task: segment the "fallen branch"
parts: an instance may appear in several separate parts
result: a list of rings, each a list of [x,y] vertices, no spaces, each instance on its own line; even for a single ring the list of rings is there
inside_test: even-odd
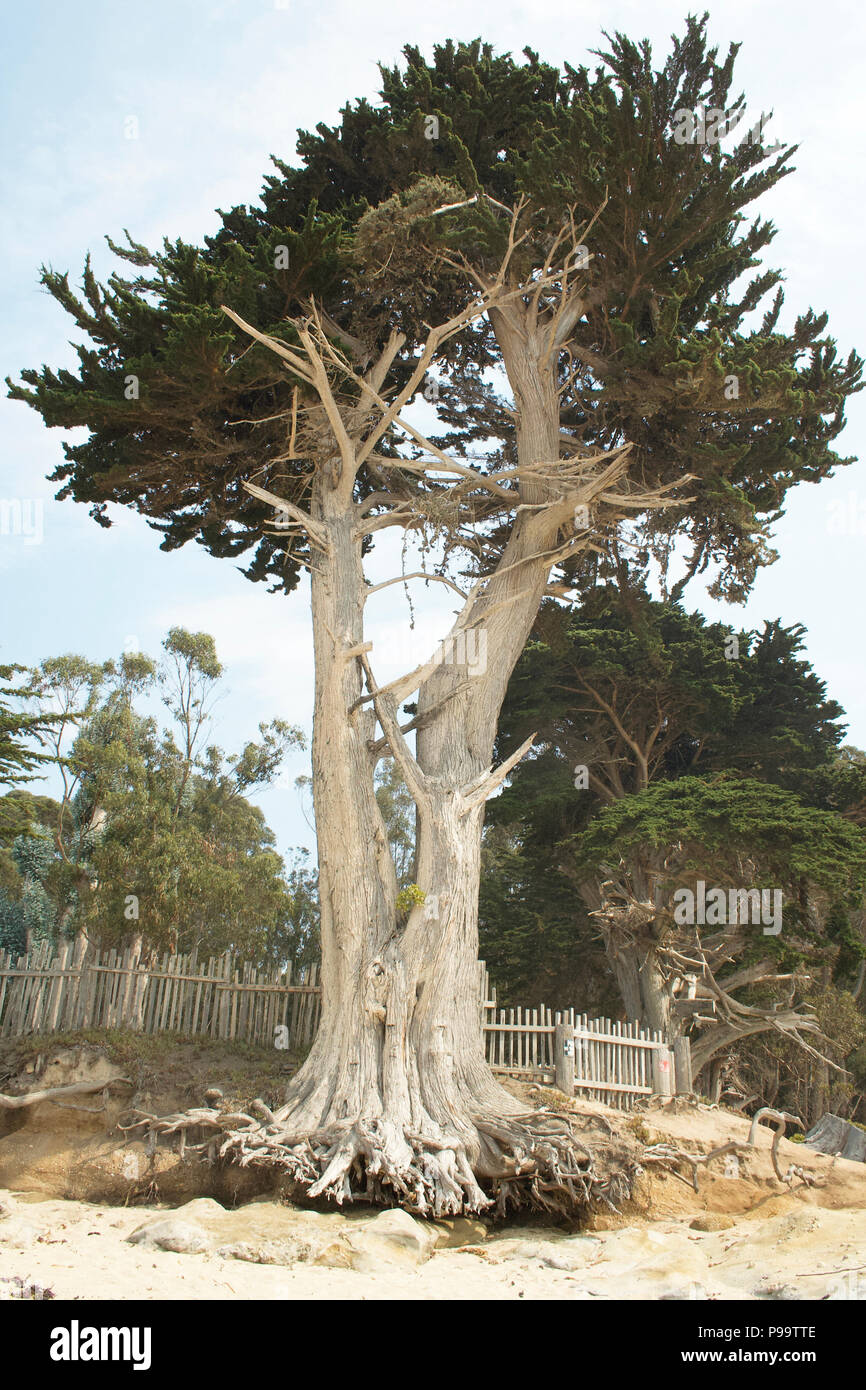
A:
[[[726,1154],[755,1148],[760,1119],[767,1119],[775,1123],[776,1127],[771,1148],[771,1154],[774,1170],[779,1181],[789,1186],[797,1178],[809,1186],[822,1186],[821,1182],[805,1172],[802,1167],[791,1164],[784,1175],[778,1160],[778,1144],[784,1133],[786,1123],[791,1122],[803,1125],[799,1117],[765,1107],[753,1115],[748,1141],[731,1141],[703,1155],[690,1154],[670,1144],[661,1143],[648,1147],[642,1156],[642,1163],[658,1164],[667,1167],[675,1176],[679,1176],[671,1165],[676,1162],[686,1162],[692,1166],[692,1182],[695,1192],[699,1192],[698,1171],[700,1166]]]
[[[127,1078],[115,1078],[109,1081],[73,1083],[69,1085],[31,1092],[19,1097],[5,1095],[0,1092],[0,1110],[15,1110],[27,1108],[45,1102],[55,1102],[60,1098],[67,1099],[77,1095],[87,1095],[107,1090],[113,1086],[122,1084],[134,1088],[134,1083]]]

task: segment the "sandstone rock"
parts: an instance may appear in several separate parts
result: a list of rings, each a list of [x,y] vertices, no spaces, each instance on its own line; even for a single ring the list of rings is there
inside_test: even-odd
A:
[[[584,1268],[595,1247],[595,1242],[588,1242],[583,1236],[555,1241],[519,1238],[498,1240],[487,1246],[491,1257],[496,1263],[507,1260],[536,1263],[548,1268],[570,1272]]]
[[[246,1242],[237,1242],[219,1247],[217,1254],[224,1258],[230,1258],[258,1264],[290,1266],[295,1264],[309,1261],[312,1251],[310,1246],[303,1241],[267,1241],[257,1244]]]
[[[337,1240],[322,1246],[310,1261],[312,1265],[323,1267],[347,1269],[353,1268],[353,1261],[354,1253],[347,1243],[341,1240]]]
[[[704,1213],[694,1218],[690,1223],[690,1229],[705,1233],[722,1231],[732,1228],[735,1223],[730,1216],[720,1213]]]
[[[352,1250],[352,1268],[361,1271],[375,1272],[382,1262],[403,1264],[414,1267],[423,1263],[432,1255],[438,1235],[429,1225],[414,1218],[401,1208],[381,1212],[346,1232],[345,1240]]]
[[[127,1238],[128,1243],[142,1246],[147,1249],[159,1249],[183,1254],[201,1253],[212,1248],[212,1239],[202,1227],[191,1222],[179,1220],[172,1216],[158,1219],[139,1228]]]
[[[192,1200],[179,1207],[175,1208],[172,1214],[177,1219],[194,1223],[206,1221],[207,1218],[214,1218],[218,1220],[226,1216],[226,1209],[215,1199],[208,1197],[200,1197]]]
[[[336,1212],[323,1213],[270,1200],[252,1202],[228,1209],[209,1198],[199,1198],[175,1210],[172,1216],[185,1221],[190,1220],[203,1227],[213,1238],[216,1245],[247,1244],[256,1247],[271,1241],[300,1241],[316,1248],[338,1238],[346,1229],[353,1229],[362,1222],[356,1215]]]
[[[118,1148],[117,1136],[82,1130],[77,1112],[59,1111],[53,1106],[53,1128],[41,1123],[31,1125],[29,1110],[25,1126],[0,1140],[0,1187],[79,1201],[121,1203],[150,1191],[149,1201],[182,1202],[213,1193],[228,1202],[242,1201],[274,1185],[275,1177],[266,1170],[212,1165],[192,1159],[181,1160],[169,1147],[158,1147],[152,1154],[144,1143],[135,1141]]]
[[[436,1232],[436,1249],[457,1248],[469,1245],[477,1245],[488,1240],[490,1231],[482,1221],[466,1217],[444,1219],[429,1223],[430,1228]]]

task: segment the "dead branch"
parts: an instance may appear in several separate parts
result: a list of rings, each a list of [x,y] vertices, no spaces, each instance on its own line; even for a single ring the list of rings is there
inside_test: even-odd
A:
[[[300,528],[307,533],[311,543],[324,552],[329,554],[331,547],[325,529],[308,513],[288,500],[281,497],[248,481],[244,481],[243,486],[250,494],[292,517]]]
[[[375,711],[384,735],[412,796],[419,806],[430,801],[426,777],[413,755],[400,728],[393,701],[377,687],[366,653],[361,653],[359,657],[374,704]]]
[[[537,733],[533,732],[516,751],[495,770],[489,768],[471,783],[461,790],[465,801],[464,807],[460,812],[460,818],[464,817],[479,805],[486,802],[511,771],[530,749]]]
[[[364,596],[365,601],[373,594],[390,586],[415,578],[433,581],[445,584],[465,600],[468,595],[447,577],[426,571],[417,571],[396,576],[390,579],[368,587],[365,591]]]
[[[115,1078],[108,1081],[75,1083],[70,1085],[29,1092],[21,1096],[11,1096],[0,1094],[0,1110],[17,1110],[31,1107],[44,1102],[56,1103],[60,1099],[68,1099],[76,1095],[89,1095],[108,1090],[113,1086],[122,1085],[134,1088],[134,1083],[126,1078]]]

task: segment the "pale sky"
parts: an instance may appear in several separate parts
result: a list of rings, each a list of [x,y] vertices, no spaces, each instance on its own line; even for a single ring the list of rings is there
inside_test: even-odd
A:
[[[537,4],[368,0],[201,0],[33,1],[5,12],[1,105],[4,140],[0,217],[0,277],[3,303],[2,376],[39,364],[73,365],[67,317],[36,284],[41,261],[78,277],[88,249],[101,278],[114,267],[103,234],[157,244],[164,234],[197,242],[218,225],[213,209],[256,200],[272,152],[293,162],[296,130],[334,121],[344,101],[378,93],[377,59],[392,64],[409,41],[431,55],[433,42],[480,37],[516,54],[528,44],[550,62],[593,63],[589,50],[603,46],[601,28],[650,38],[660,61],[673,31],[682,33],[687,6],[667,0],[540,0]],[[70,649],[102,661],[132,643],[153,653],[170,624],[211,631],[227,669],[229,692],[219,707],[214,740],[228,749],[255,735],[257,721],[279,715],[310,729],[312,656],[306,589],[282,599],[192,545],[169,556],[158,550],[158,536],[130,511],[111,509],[117,524],[105,532],[88,518],[86,507],[54,502],[46,477],[62,458],[62,431],[46,431],[33,411],[0,399],[0,501],[19,499],[31,524],[41,501],[42,526],[25,525],[28,535],[0,534],[0,580],[3,596],[0,660],[29,663]],[[853,0],[791,0],[784,6],[729,0],[711,9],[710,35],[723,53],[731,40],[741,41],[736,88],[745,92],[749,116],[772,111],[772,137],[801,144],[793,173],[758,206],[780,229],[767,261],[786,270],[787,313],[826,309],[841,350],[866,349],[860,276],[866,162],[862,56],[866,43],[864,8]],[[686,591],[685,604],[732,623],[759,626],[765,617],[806,624],[809,658],[849,715],[850,741],[866,746],[866,710],[860,650],[866,574],[866,493],[859,464],[819,486],[797,488],[775,536],[781,559],[761,575],[746,609],[710,603],[696,583]],[[396,586],[370,602],[376,676],[388,677],[413,664],[449,626],[452,605],[442,589],[427,597],[416,584],[417,629],[409,633],[406,604]],[[284,850],[313,841],[292,782],[307,762],[298,755],[281,783],[258,798]],[[862,453],[866,408],[862,394],[853,400],[839,453]],[[374,580],[400,571],[394,546],[368,569]]]

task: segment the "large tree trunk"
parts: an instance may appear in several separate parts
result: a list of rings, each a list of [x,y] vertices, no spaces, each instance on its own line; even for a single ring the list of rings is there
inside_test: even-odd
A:
[[[654,947],[640,947],[634,943],[620,943],[612,933],[607,944],[607,954],[615,974],[628,1020],[639,1024],[642,1028],[660,1031],[666,1041],[672,1042],[681,1030],[672,1012],[672,1000],[668,982]]]
[[[536,281],[522,310],[498,280],[487,298],[508,301],[495,323],[515,396],[521,504],[500,562],[468,597],[454,632],[484,632],[487,659],[473,675],[462,665],[434,661],[380,691],[365,652],[362,538],[381,524],[408,524],[412,512],[369,518],[352,497],[358,468],[418,385],[446,329],[433,331],[408,383],[384,411],[379,432],[367,433],[366,412],[402,342],[394,333],[365,379],[349,372],[360,405],[341,416],[323,361],[337,362],[323,334],[297,326],[307,359],[237,320],[281,356],[317,391],[340,453],[315,471],[310,513],[249,483],[247,489],[299,521],[310,539],[315,663],[313,778],[320,874],[323,1008],[317,1040],[276,1115],[257,1103],[264,1122],[234,1115],[220,1151],[248,1163],[280,1164],[310,1195],[400,1203],[419,1213],[437,1215],[524,1203],[560,1209],[628,1195],[637,1168],[618,1151],[606,1172],[575,1137],[568,1119],[524,1108],[495,1081],[485,1063],[477,987],[477,918],[483,803],[508,772],[489,770],[498,718],[508,681],[534,621],[563,532],[573,548],[575,502],[599,493],[624,471],[623,453],[595,474],[596,455],[587,466],[559,465],[559,421],[554,324],[539,327]],[[425,898],[404,919],[397,909],[396,875],[374,791],[375,760],[387,747],[401,768],[417,807],[416,876]],[[398,724],[397,707],[417,689],[418,695],[417,753],[413,754]],[[478,313],[477,303],[446,326],[448,333]],[[218,1114],[205,1121],[225,1129]]]
[[[478,641],[465,644],[475,661],[444,661],[420,688],[418,703],[417,761],[428,780],[429,806],[420,810],[418,830],[418,883],[438,901],[437,933],[441,938],[440,953],[449,988],[457,989],[463,999],[475,985],[478,942],[477,928],[483,804],[461,814],[461,801],[474,783],[483,778],[491,762],[500,712],[511,674],[524,647],[546,588],[550,567],[541,557],[549,551],[563,525],[562,516],[528,509],[548,500],[543,483],[522,484],[521,499],[529,508],[517,519],[497,570],[465,616],[465,632],[478,634]],[[515,333],[500,314],[492,315],[515,393],[518,463],[559,458],[559,411],[553,365],[540,366],[545,344]],[[445,980],[437,992],[444,995]]]
[[[515,1130],[506,1117],[527,1116],[524,1108],[496,1084],[484,1060],[477,982],[477,898],[483,805],[461,819],[462,798],[446,785],[419,814],[418,879],[429,895],[403,925],[396,910],[396,878],[373,784],[375,717],[361,705],[361,666],[353,649],[363,646],[363,583],[360,540],[353,534],[354,508],[341,506],[339,490],[323,485],[318,493],[319,513],[331,545],[330,558],[317,562],[311,581],[316,666],[313,765],[322,925],[322,1016],[314,1047],[293,1082],[263,1146],[315,1195],[327,1194],[341,1201],[363,1193],[376,1200],[397,1201],[432,1216],[489,1206],[477,1178],[513,1179],[523,1167],[535,1133],[548,1145],[547,1177],[555,1172],[566,1132],[551,1119]]]

